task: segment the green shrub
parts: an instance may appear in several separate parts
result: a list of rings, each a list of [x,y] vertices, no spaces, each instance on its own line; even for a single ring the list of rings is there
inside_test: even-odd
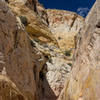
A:
[[[32,47],[36,47],[34,42],[31,40],[30,41]]]
[[[34,39],[35,42],[40,42],[39,39],[35,38]]]
[[[52,59],[50,58],[48,59],[49,63],[52,63]]]
[[[26,17],[24,16],[19,16],[19,17],[21,21],[24,25],[25,26],[29,25],[28,24],[28,21]]]
[[[63,38],[59,37],[57,38],[60,40]]]
[[[68,65],[72,67],[72,63],[68,63]]]
[[[71,56],[71,50],[66,50],[65,53],[66,56]]]

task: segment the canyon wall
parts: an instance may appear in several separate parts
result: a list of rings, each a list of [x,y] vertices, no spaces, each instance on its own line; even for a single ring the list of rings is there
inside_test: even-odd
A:
[[[49,25],[49,28],[56,39],[61,50],[62,48],[62,51],[72,49],[74,49],[75,45],[75,37],[79,32],[81,28],[82,30],[82,28],[84,24],[84,18],[80,16],[73,12],[63,10],[51,9],[47,9],[46,11],[47,13]]]
[[[64,87],[64,83],[66,82],[67,76],[68,78],[72,67],[72,62],[73,52],[75,48],[75,38],[81,28],[83,27],[84,23],[84,18],[83,18],[75,13],[61,10],[53,10],[47,9],[47,10],[36,1],[36,7],[34,8],[34,6],[32,6],[33,1],[23,1],[25,0],[20,1],[16,0],[15,1],[11,0],[13,1],[9,1],[9,6],[14,14],[15,14],[18,20],[23,24],[25,29],[28,34],[30,40],[32,44],[32,47],[36,49],[39,53],[39,51],[43,54],[39,60],[44,60],[44,58],[46,59],[45,63],[45,67],[44,65],[40,68],[42,68],[41,74],[42,72],[44,78],[42,79],[41,84],[43,92],[43,100],[53,100],[54,97],[54,100],[58,97],[61,91]],[[47,90],[47,83],[48,83],[52,91],[53,92],[49,92],[51,90],[49,89]],[[36,67],[37,65],[36,72],[40,66],[37,63]],[[39,81],[35,84],[37,84],[40,86],[38,83]],[[33,9],[37,9],[34,11]],[[40,75],[38,74],[37,74],[38,76]],[[40,80],[38,79],[37,79],[35,80]],[[42,92],[38,93],[41,94],[41,93]],[[48,93],[46,92],[47,91],[48,91]]]
[[[100,66],[100,60],[99,62],[100,54],[100,0],[97,0],[96,2],[89,13],[86,19],[85,18],[85,23],[86,23],[84,27],[80,32],[80,33],[77,38],[78,39],[77,44],[77,45],[74,56],[74,63],[70,78],[68,82],[66,83],[65,88],[60,96],[59,100],[100,100]]]
[[[0,83],[3,87],[2,88],[4,89],[0,89],[0,95],[2,99],[3,100],[29,100],[36,99],[36,86],[33,73],[34,63],[32,62],[31,51],[30,46],[28,41],[29,41],[26,33],[20,26],[17,21],[15,16],[10,10],[7,5],[4,1],[0,1],[0,73],[5,76],[4,79],[0,75]],[[17,95],[18,90],[12,85],[10,85],[14,83],[19,90],[20,91],[18,95]],[[6,91],[12,91],[10,96],[10,92],[7,94],[8,92]],[[7,92],[7,93],[2,93],[5,91]],[[8,81],[11,80],[12,82],[12,83]],[[22,95],[22,97],[20,97],[21,93]],[[8,78],[10,79],[5,79]],[[19,97],[16,96],[18,96],[19,94]],[[22,98],[24,99],[21,99]]]
[[[100,30],[100,20],[99,16],[100,4],[100,0],[97,0],[84,22],[84,18],[72,12],[62,10],[50,9],[46,9],[36,0],[2,0],[0,3],[0,100],[99,100],[100,96],[99,87],[100,89],[99,83],[100,85],[99,76],[100,76],[99,69],[99,58],[100,48],[99,44],[100,40],[99,36]]]

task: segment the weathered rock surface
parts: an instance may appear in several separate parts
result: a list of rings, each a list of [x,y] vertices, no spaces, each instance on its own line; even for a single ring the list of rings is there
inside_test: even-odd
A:
[[[51,62],[47,61],[46,65],[47,63],[47,70],[48,70],[46,74],[46,76],[50,86],[53,90],[56,96],[60,96],[58,95],[60,94],[62,89],[64,88],[64,84],[66,81],[66,80],[69,76],[69,74],[71,70],[71,66],[69,65],[68,64],[65,58],[64,60],[62,57],[51,57]]]
[[[55,9],[51,10],[53,9],[48,9],[46,10],[47,14],[49,23],[49,28],[56,39],[60,48],[64,51],[69,49],[73,49],[75,46],[75,37],[83,26],[84,24],[84,18],[80,16],[75,13],[67,11],[61,10],[57,10]]]
[[[74,13],[69,12],[65,11],[53,10],[45,10],[38,2],[38,1],[33,0],[35,2],[32,2],[32,0],[11,0],[9,2],[9,6],[15,15],[16,15],[19,22],[21,21],[22,23],[20,23],[26,30],[33,45],[33,48],[39,52],[39,51],[43,53],[45,55],[40,56],[39,55],[40,59],[37,59],[38,57],[35,56],[36,60],[43,61],[43,63],[40,67],[41,62],[40,64],[38,61],[35,61],[37,64],[34,64],[37,66],[36,69],[34,70],[38,71],[36,75],[37,76],[36,81],[37,81],[36,84],[41,83],[43,89],[39,91],[45,90],[43,94],[45,95],[43,99],[48,99],[53,100],[53,97],[54,97],[55,100],[55,96],[51,96],[53,93],[49,92],[48,94],[45,92],[47,87],[44,84],[46,83],[47,85],[46,80],[47,80],[49,84],[51,89],[53,89],[53,91],[56,96],[58,97],[60,93],[64,86],[65,81],[68,76],[71,69],[72,61],[72,55],[68,54],[66,54],[70,56],[68,57],[66,57],[65,50],[69,50],[72,51],[68,53],[72,53],[75,47],[75,37],[78,33],[81,28],[83,27],[84,23],[84,18],[81,17]],[[42,72],[46,79],[40,80],[39,79],[39,73],[41,69],[43,70],[45,70],[41,68],[45,66],[43,65],[46,64],[46,68],[47,69],[46,72],[42,71]],[[46,63],[45,62],[44,58],[46,58]],[[34,52],[33,54],[33,59],[34,57]],[[39,65],[39,68],[38,68],[38,63]],[[56,81],[51,81],[54,80]],[[56,73],[55,71],[56,69]]]
[[[36,100],[36,86],[34,78],[33,70],[34,66],[34,63],[32,61],[31,51],[28,38],[27,35],[27,33],[23,30],[22,29],[18,23],[14,14],[10,11],[5,2],[0,1],[0,70],[1,74],[7,74],[5,75],[10,78],[12,82],[12,83],[16,84],[16,86],[25,97],[26,98],[25,100],[33,100],[33,99]],[[10,87],[13,88],[10,84],[9,82],[5,82],[5,78],[4,81],[4,87],[6,83],[9,84],[9,86],[5,87],[5,89],[4,91],[6,91],[5,94],[0,87],[0,93],[4,93],[3,96],[1,94],[1,98],[4,100],[8,100],[6,97],[6,95],[6,94],[9,95],[7,91],[10,91],[9,89]],[[21,97],[16,97],[17,95],[13,94],[15,95],[16,98],[12,97],[11,98],[13,99],[8,99],[11,100],[24,100],[24,99],[19,98]],[[5,69],[6,72],[3,71],[3,73],[2,72],[3,69]],[[3,84],[1,80],[0,83],[1,84]],[[17,90],[15,90],[16,94],[17,94]],[[6,90],[7,89],[8,87],[8,90]],[[4,97],[6,98],[2,98]]]
[[[91,89],[85,91],[85,87],[91,86],[92,88],[92,84],[87,85],[88,82],[91,82],[92,77],[96,77],[95,75],[99,76],[99,74],[91,73],[97,68],[95,62],[95,57],[97,60],[99,53],[99,47],[97,44],[99,40],[97,36],[99,32],[99,28],[100,26],[98,21],[99,19],[98,11],[95,9],[98,9],[96,5],[90,13],[86,20],[86,25],[83,31],[79,34],[80,30],[84,27],[84,18],[74,13],[66,11],[61,10],[45,10],[45,8],[41,6],[38,0],[8,0],[8,4],[9,8],[8,8],[6,3],[0,1],[0,73],[0,87],[7,84],[6,88],[0,90],[0,100],[8,100],[6,97],[8,96],[10,100],[56,100],[58,97],[60,95],[60,100],[69,100],[69,98],[72,100],[83,100],[88,97],[83,96],[90,91],[95,91]],[[74,56],[75,60],[74,68],[73,69],[71,78],[68,85],[63,91],[61,95],[60,94],[65,84],[66,80],[68,81],[70,73],[72,66],[72,55],[69,53],[73,53],[75,46],[77,41],[77,48]],[[78,43],[76,36],[79,33],[78,38]],[[92,47],[93,43],[95,43],[93,49]],[[97,63],[99,67],[99,60]],[[98,14],[94,14],[95,11]],[[90,76],[88,78],[88,72]],[[97,82],[94,79],[93,82]],[[93,100],[91,99],[85,99],[88,100]],[[95,20],[96,16],[98,18]],[[95,22],[98,24],[93,24]],[[95,88],[95,83],[93,85]],[[80,85],[83,86],[84,87],[80,87]],[[8,93],[11,91],[11,94]],[[92,25],[91,23],[92,20]],[[87,42],[86,40],[87,37]],[[90,66],[95,66],[93,67]],[[90,92],[93,93],[95,92]],[[88,94],[91,95],[93,94]],[[95,100],[97,99],[92,99]]]
[[[6,77],[1,76],[3,77],[2,78],[7,78],[9,81],[9,78],[12,84],[14,83],[16,87],[14,89],[16,90],[12,90],[12,94],[13,92],[14,96],[15,97],[7,95],[10,98],[6,99],[6,95],[10,90],[10,86],[12,89],[13,87],[8,80],[6,83],[5,79],[4,80],[4,85],[7,84],[9,84],[9,86],[3,90],[1,89],[0,91],[1,95],[0,99],[6,100],[10,99],[8,100],[24,100],[25,97],[25,100],[55,100],[56,98],[56,97],[49,85],[48,82],[44,76],[45,74],[43,71],[44,67],[45,69],[46,60],[42,52],[37,49],[30,39],[31,38],[25,30],[24,27],[20,21],[18,17],[16,17],[16,14],[11,12],[11,11],[7,6],[7,5],[4,1],[0,1],[0,74],[2,75],[6,75]],[[3,80],[3,79],[0,82],[1,85]],[[22,95],[22,97],[19,96]],[[16,91],[16,94],[14,94],[15,93]],[[17,96],[18,93],[18,98]],[[31,46],[30,44],[31,42]]]
[[[14,13],[15,15],[16,13],[17,18],[20,18],[21,22],[25,25],[26,31],[29,33],[30,37],[35,38],[44,42],[51,42],[51,40],[53,44],[53,42],[56,43],[56,42],[51,32],[48,27],[47,19],[45,11],[45,10],[38,2],[38,5],[35,4],[36,7],[34,7],[34,4],[32,5],[31,6],[32,2],[31,0],[29,0],[31,2],[27,2],[29,1],[27,0],[26,1],[26,2],[23,0],[22,1],[18,0],[11,0],[9,3],[9,7],[11,8]],[[36,12],[32,9],[30,8],[33,7],[35,8],[33,9],[37,8]],[[35,2],[37,1],[33,0]],[[25,22],[26,20],[26,24]]]
[[[53,56],[52,54],[49,60],[48,60],[46,64],[47,64],[47,70],[48,70],[46,74],[46,76],[51,88],[52,88],[56,96],[58,97],[61,92],[61,91],[63,88],[67,78],[69,77],[69,74],[71,70],[72,66],[72,60],[73,52],[75,48],[75,38],[77,34],[78,34],[80,29],[83,27],[84,23],[84,18],[81,18],[83,17],[77,15],[77,14],[71,12],[60,10],[54,10],[48,9],[46,10],[49,24],[48,26],[54,36],[57,41],[59,48],[57,53],[57,47],[56,50],[51,48],[55,53],[53,53]],[[50,50],[49,52],[51,52]]]
[[[0,76],[0,100],[27,100],[27,97],[26,99],[25,95],[22,94],[16,86],[8,77],[1,75]]]
[[[86,21],[86,25],[85,26],[81,32],[78,37],[77,48],[75,52],[75,62],[71,73],[71,77],[69,82],[67,82],[65,90],[64,89],[59,99],[60,100],[100,100],[100,58],[99,60],[100,56],[100,23],[100,0],[97,0],[93,7],[89,13],[85,21]]]

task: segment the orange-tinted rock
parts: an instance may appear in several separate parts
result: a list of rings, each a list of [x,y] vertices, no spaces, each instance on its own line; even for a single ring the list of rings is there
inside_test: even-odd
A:
[[[7,77],[2,75],[0,75],[0,100],[26,100],[28,99],[24,96],[26,95],[23,95],[13,82]]]
[[[16,86],[24,96],[26,96],[27,99],[30,100],[34,99],[35,100],[36,96],[36,86],[34,78],[33,70],[34,66],[34,63],[32,62],[31,51],[28,38],[27,35],[27,33],[19,27],[15,16],[14,15],[9,9],[6,5],[6,3],[1,1],[0,2],[0,51],[1,57],[0,66],[0,70],[1,74],[7,74],[7,78],[8,76],[11,80],[13,82],[17,85]],[[5,66],[6,73],[2,72],[2,71],[4,68]],[[3,100],[7,100],[9,99],[5,99]],[[13,99],[11,100],[15,100],[17,99]],[[19,98],[18,100],[20,100]]]

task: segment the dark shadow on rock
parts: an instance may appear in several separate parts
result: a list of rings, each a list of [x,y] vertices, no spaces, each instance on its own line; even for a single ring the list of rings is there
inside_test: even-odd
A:
[[[42,91],[43,95],[43,99],[40,100],[56,100],[57,98],[54,93],[49,84],[46,78],[45,77],[42,83],[42,86],[43,90],[42,88],[43,93]]]
[[[39,87],[40,87],[39,91],[39,95],[38,99],[41,100],[56,100],[57,98],[55,95],[48,82],[45,77],[44,80],[39,83]]]
[[[38,96],[37,100],[56,100],[57,98],[55,94],[51,88],[49,84],[47,79],[46,78],[47,67],[45,63],[42,69],[39,73],[39,78],[36,76],[38,76],[38,73],[36,73],[37,75],[35,75],[35,79],[37,87],[38,90],[36,91],[38,91],[37,98]],[[36,69],[35,67],[35,72],[39,72],[37,70],[39,69],[36,67],[39,67],[35,65]]]

